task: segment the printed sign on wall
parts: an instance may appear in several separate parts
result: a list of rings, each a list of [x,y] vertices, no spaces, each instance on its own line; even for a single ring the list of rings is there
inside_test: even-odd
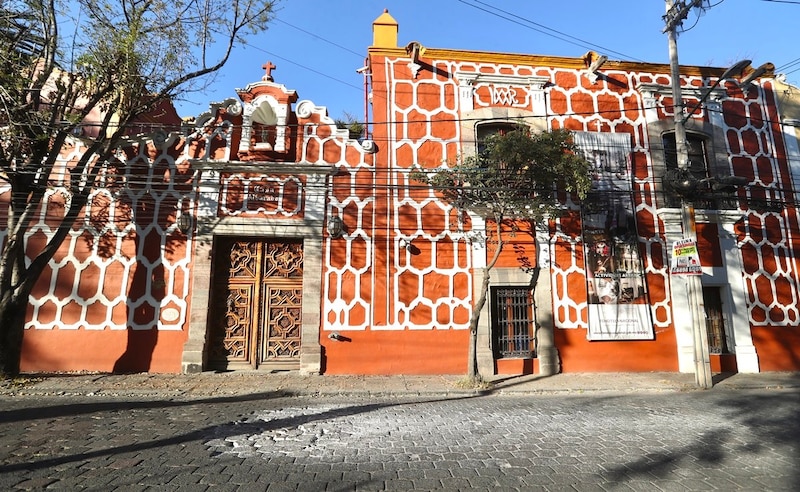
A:
[[[671,275],[702,275],[702,271],[696,239],[686,238],[673,242],[672,255],[670,270]]]

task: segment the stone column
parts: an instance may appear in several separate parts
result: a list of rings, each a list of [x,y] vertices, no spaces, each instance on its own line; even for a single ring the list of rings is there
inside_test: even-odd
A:
[[[552,288],[551,284],[552,278],[550,273],[551,259],[550,237],[547,225],[537,224],[536,237],[537,269],[533,279],[535,312],[534,316],[536,325],[537,357],[539,364],[539,373],[543,376],[548,376],[559,373],[561,369],[558,350],[555,345],[554,333]]]

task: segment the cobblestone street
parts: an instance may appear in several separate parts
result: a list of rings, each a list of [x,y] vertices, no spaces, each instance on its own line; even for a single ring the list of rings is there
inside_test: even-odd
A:
[[[636,394],[416,397],[287,397],[272,393],[180,400],[78,396],[3,396],[0,405],[0,489],[180,490],[640,490],[795,490],[800,482],[800,389],[766,390],[723,390]]]

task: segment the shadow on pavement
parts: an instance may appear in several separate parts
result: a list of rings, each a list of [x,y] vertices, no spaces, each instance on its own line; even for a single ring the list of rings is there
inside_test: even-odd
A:
[[[433,399],[417,399],[400,402],[355,405],[323,411],[319,413],[275,419],[269,421],[216,424],[170,437],[110,447],[103,449],[34,461],[0,464],[0,474],[28,470],[37,470],[55,467],[60,465],[127,453],[134,453],[165,446],[177,445],[194,441],[204,441],[210,438],[223,438],[234,435],[260,433],[289,426],[293,427],[337,417],[350,416],[371,412],[380,409],[410,405],[476,398],[480,395],[471,395],[460,397]],[[19,411],[17,417],[20,421],[28,420],[21,415],[32,411],[37,419],[52,416],[68,416],[92,412],[136,409],[137,402],[121,401],[107,404],[100,404],[100,409],[96,403],[78,405],[78,411],[72,411],[69,404],[55,407],[56,413],[52,415],[47,414],[50,409],[44,407]],[[181,402],[139,402],[139,409],[146,409],[179,406],[250,401],[268,398],[278,398],[274,393],[266,395],[248,395],[241,397],[219,398]],[[0,421],[7,422],[1,414]]]
[[[722,407],[724,416],[715,426],[702,432],[693,443],[664,451],[647,454],[634,461],[609,468],[605,476],[611,481],[617,482],[632,479],[647,479],[652,476],[665,479],[675,474],[689,462],[701,463],[705,468],[714,469],[731,460],[746,460],[746,455],[767,455],[776,453],[776,447],[794,454],[793,460],[798,463],[797,444],[800,440],[800,390],[793,388],[769,393],[729,393],[720,398],[710,400],[708,404]],[[789,480],[795,484],[800,483],[800,468],[794,467],[794,478]],[[742,436],[741,428],[746,428],[745,438],[733,439],[733,429],[737,429],[737,434]],[[770,485],[764,484],[764,490],[770,490]],[[696,393],[701,397],[710,393]]]
[[[101,401],[86,403],[57,405],[13,410],[0,411],[0,422],[6,423],[11,422],[22,422],[50,418],[72,416],[102,412],[121,410],[128,410],[170,408],[206,404],[233,403],[264,400],[294,396],[291,392],[280,390],[278,391],[210,398],[181,400],[139,400]]]

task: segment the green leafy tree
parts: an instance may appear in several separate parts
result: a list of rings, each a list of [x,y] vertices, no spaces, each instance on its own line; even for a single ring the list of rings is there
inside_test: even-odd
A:
[[[0,186],[11,194],[0,255],[0,373],[18,374],[25,316],[30,292],[86,205],[102,167],[99,163],[108,161],[130,130],[131,124],[146,115],[156,121],[165,104],[205,88],[213,75],[225,65],[234,47],[250,35],[266,28],[277,1],[249,0],[127,0],[123,1],[97,0],[0,0]],[[59,152],[70,138],[81,138],[87,150],[59,179],[67,182],[70,193],[62,221],[40,251],[25,252],[25,239],[36,213],[42,206],[48,185],[53,179]],[[82,132],[90,115],[92,124],[91,132]]]
[[[524,127],[506,133],[489,135],[484,143],[484,150],[466,157],[458,165],[431,170],[415,169],[411,178],[428,183],[447,202],[481,216],[494,226],[494,251],[485,268],[479,296],[471,314],[467,377],[474,381],[480,380],[477,361],[477,330],[481,311],[486,302],[490,283],[490,273],[500,257],[504,246],[503,231],[513,231],[518,221],[529,221],[534,225],[557,213],[562,207],[567,194],[580,199],[584,198],[591,185],[589,163],[577,154],[569,131],[557,130],[532,134]]]

